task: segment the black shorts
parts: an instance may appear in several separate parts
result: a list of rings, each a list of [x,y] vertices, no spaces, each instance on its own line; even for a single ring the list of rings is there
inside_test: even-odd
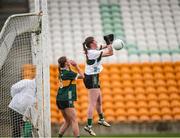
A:
[[[85,78],[83,80],[84,83],[86,88],[88,89],[99,88],[100,88],[99,75],[100,74],[96,74],[90,75],[85,74]]]
[[[57,99],[56,103],[59,109],[62,110],[66,108],[74,108],[74,101],[58,101]]]

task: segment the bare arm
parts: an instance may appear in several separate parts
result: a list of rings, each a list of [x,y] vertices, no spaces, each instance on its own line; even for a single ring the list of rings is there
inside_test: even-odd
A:
[[[77,63],[75,61],[71,60],[70,62],[72,66],[73,66],[77,69],[79,76],[78,74],[78,79],[83,79],[84,78],[84,74],[81,70]]]
[[[77,64],[76,68],[78,72],[79,76],[78,74],[78,79],[83,79],[84,78],[84,74],[81,70],[79,66]]]
[[[103,50],[102,57],[112,56],[113,54],[113,50],[112,45],[107,45],[107,48]]]

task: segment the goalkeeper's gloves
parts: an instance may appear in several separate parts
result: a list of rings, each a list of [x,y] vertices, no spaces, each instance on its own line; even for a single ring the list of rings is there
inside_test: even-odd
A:
[[[108,34],[110,35],[106,35],[105,34],[104,39],[107,45],[109,45],[113,43],[114,38],[114,34]]]

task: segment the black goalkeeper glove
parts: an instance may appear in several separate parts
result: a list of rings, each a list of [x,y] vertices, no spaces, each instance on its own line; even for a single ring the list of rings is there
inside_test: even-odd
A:
[[[107,45],[112,44],[114,39],[114,34],[108,34],[110,35],[106,35],[105,34],[104,39]]]

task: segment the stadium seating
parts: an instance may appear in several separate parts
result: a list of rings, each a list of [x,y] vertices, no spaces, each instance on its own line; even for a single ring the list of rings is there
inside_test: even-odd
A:
[[[51,50],[49,50],[50,55],[54,59],[52,59],[51,63],[56,63],[59,56],[62,55],[69,55],[69,58],[73,58],[80,63],[84,63],[84,56],[82,50],[82,43],[87,36],[92,35],[97,39],[100,44],[104,43],[102,36],[109,33],[114,33],[116,38],[120,38],[124,40],[127,48],[120,51],[114,53],[116,55],[104,60],[104,63],[115,62],[115,63],[140,62],[153,62],[160,61],[164,62],[171,61],[176,61],[180,60],[180,48],[179,50],[180,42],[180,8],[178,0],[165,0],[161,1],[157,0],[113,0],[115,1],[107,0],[90,0],[92,1],[85,0],[81,1],[77,0],[54,0],[52,1],[48,0],[48,6]],[[29,0],[30,10],[33,11],[33,1]]]

